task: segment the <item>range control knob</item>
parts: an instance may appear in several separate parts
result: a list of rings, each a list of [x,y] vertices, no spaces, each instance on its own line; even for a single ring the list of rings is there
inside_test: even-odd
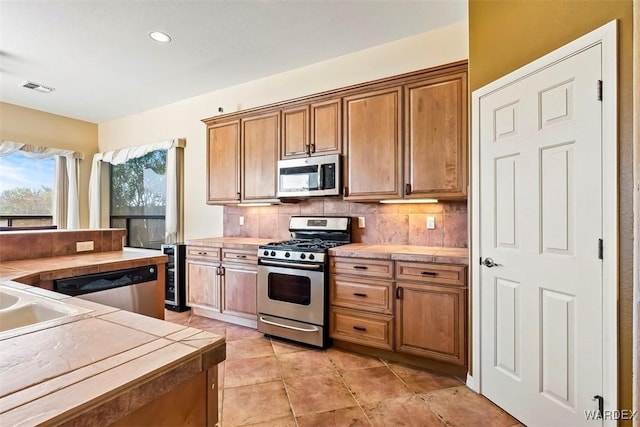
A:
[[[270,254],[271,256],[275,256],[276,254],[276,252],[275,251],[271,251]]]
[[[269,251],[267,250],[266,249],[263,253],[264,256],[268,256],[269,255]]]
[[[284,256],[287,258],[288,258],[292,255],[288,252],[286,252]]]
[[[307,256],[303,253],[300,254],[300,259],[305,259],[306,257]]]
[[[310,259],[308,260],[314,260],[315,258],[316,257],[312,254],[310,254],[308,258]]]

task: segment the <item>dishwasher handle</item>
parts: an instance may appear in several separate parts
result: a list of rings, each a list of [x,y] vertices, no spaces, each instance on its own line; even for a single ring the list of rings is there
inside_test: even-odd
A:
[[[157,267],[155,265],[140,267],[72,277],[54,280],[53,286],[53,290],[67,295],[74,296],[87,294],[141,283],[153,281],[157,280]]]

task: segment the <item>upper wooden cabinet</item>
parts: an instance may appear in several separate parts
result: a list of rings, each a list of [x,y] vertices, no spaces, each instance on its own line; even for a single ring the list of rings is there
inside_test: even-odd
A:
[[[310,151],[309,118],[309,105],[304,105],[282,110],[282,116],[283,124],[282,147],[281,151],[283,159],[287,158],[306,157]]]
[[[342,102],[341,98],[315,102],[282,110],[282,144],[281,155],[282,159],[341,153],[342,143]]]
[[[207,150],[207,203],[213,204],[218,203],[232,203],[240,201],[240,120],[213,124],[208,127]]]
[[[463,61],[391,77],[227,115],[204,119],[208,133],[208,171],[207,202],[211,204],[277,201],[277,160],[331,154],[344,154],[343,165],[344,199],[354,201],[378,201],[386,199],[415,199],[420,198],[465,199],[467,191],[467,61]]]
[[[241,170],[242,201],[254,202],[265,201],[272,201],[276,199],[277,185],[277,166],[280,138],[280,112],[278,111],[258,116],[242,119]]]
[[[467,180],[466,176],[467,104],[467,72],[460,72],[453,74],[405,85],[405,165],[404,170],[405,198],[458,198],[466,196]]]
[[[344,117],[345,128],[344,135],[346,154],[345,162],[346,182],[345,200],[368,200],[398,198],[402,196],[401,119],[401,87],[395,87],[344,97],[345,112]]]

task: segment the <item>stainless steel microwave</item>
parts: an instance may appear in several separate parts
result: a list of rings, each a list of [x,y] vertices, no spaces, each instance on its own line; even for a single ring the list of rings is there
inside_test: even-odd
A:
[[[296,197],[329,196],[341,194],[341,158],[339,154],[313,157],[280,160],[278,163],[278,186],[277,197]]]

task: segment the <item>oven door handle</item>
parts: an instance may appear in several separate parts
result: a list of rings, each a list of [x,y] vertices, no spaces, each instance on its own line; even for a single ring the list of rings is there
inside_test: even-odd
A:
[[[274,266],[278,266],[296,269],[319,270],[323,267],[319,265],[295,264],[291,263],[266,260],[260,260],[261,265]]]
[[[316,332],[320,330],[316,327],[313,327],[309,329],[305,328],[301,328],[270,321],[261,316],[259,317],[260,321],[267,324],[279,327],[281,327],[285,328],[302,332]]]

